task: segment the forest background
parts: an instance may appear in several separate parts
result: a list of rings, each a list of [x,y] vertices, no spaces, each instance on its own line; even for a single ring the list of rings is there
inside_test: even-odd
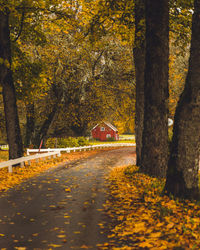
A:
[[[88,134],[92,126],[101,120],[108,120],[116,125],[121,133],[134,133],[136,87],[133,51],[136,46],[134,35],[135,27],[134,1],[36,1],[11,1],[1,2],[1,8],[9,19],[9,24],[13,80],[16,93],[20,127],[24,146],[39,145],[40,141],[49,137],[84,136]],[[188,66],[189,45],[191,30],[192,2],[178,1],[171,3],[170,10],[170,63],[169,80],[170,86],[169,117],[173,119],[175,109],[179,96],[182,91]],[[0,131],[2,143],[6,141],[6,127],[2,92],[0,98]],[[143,34],[139,34],[142,39]]]

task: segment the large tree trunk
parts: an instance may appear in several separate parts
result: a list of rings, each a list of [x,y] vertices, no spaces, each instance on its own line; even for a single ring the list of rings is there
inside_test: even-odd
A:
[[[168,164],[167,179],[165,188],[168,194],[173,194],[174,196],[192,199],[195,198],[199,198],[199,184],[198,180],[199,162],[200,136],[200,31],[200,0],[195,0],[195,7],[193,17],[191,46],[190,55],[188,75],[187,75],[185,87],[176,109],[172,143],[171,145],[170,156]]]
[[[9,159],[12,159],[20,157],[23,155],[23,149],[22,140],[20,132],[19,120],[16,102],[16,97],[11,68],[11,44],[10,40],[9,21],[9,14],[8,10],[4,10],[4,12],[0,10],[0,84],[2,85],[3,89],[4,110],[5,114],[6,124],[7,136],[9,147]]]
[[[144,121],[143,138],[142,153],[141,170],[150,175],[158,177],[165,177],[168,157],[168,68],[169,46],[169,7],[168,0],[145,0],[146,26],[146,46],[145,69],[145,84],[144,93],[145,97],[144,106]]]
[[[34,107],[34,103],[30,103],[26,105],[26,130],[25,141],[24,143],[25,147],[29,147],[30,146],[34,131],[35,127],[35,116]]]
[[[135,124],[136,146],[136,150],[137,160],[136,165],[139,166],[141,165],[141,161],[142,139],[143,128],[144,112],[144,81],[145,59],[145,9],[144,0],[136,0],[135,3],[135,38],[134,51],[133,49],[135,67],[136,79],[136,90],[135,119]]]

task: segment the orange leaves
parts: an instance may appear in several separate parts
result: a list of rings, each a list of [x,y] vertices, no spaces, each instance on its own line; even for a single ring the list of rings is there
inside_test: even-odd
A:
[[[200,247],[200,206],[197,205],[188,201],[182,202],[176,200],[172,200],[166,196],[161,196],[164,182],[137,172],[138,168],[134,166],[130,166],[128,167],[120,167],[113,169],[109,178],[111,199],[108,200],[105,205],[106,210],[110,217],[116,222],[114,228],[113,226],[110,238],[112,238],[111,245],[118,246],[119,241],[128,243],[123,245],[124,249],[172,249],[176,247],[187,249],[192,249],[195,245],[198,250]],[[116,238],[116,243],[112,240]],[[115,249],[122,249],[116,247]]]

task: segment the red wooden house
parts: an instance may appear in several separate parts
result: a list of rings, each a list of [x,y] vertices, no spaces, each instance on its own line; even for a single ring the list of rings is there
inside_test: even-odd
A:
[[[110,140],[109,139],[109,138],[113,138],[113,140],[119,140],[119,137],[117,128],[112,125],[111,123],[107,122],[102,122],[98,124],[91,130],[92,138],[102,141]]]

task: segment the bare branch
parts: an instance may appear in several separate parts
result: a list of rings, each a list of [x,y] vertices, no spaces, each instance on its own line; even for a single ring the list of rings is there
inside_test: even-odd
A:
[[[22,32],[23,28],[24,21],[25,15],[25,8],[22,9],[22,14],[20,24],[19,31],[16,37],[13,41],[14,42],[16,42],[19,38]]]

